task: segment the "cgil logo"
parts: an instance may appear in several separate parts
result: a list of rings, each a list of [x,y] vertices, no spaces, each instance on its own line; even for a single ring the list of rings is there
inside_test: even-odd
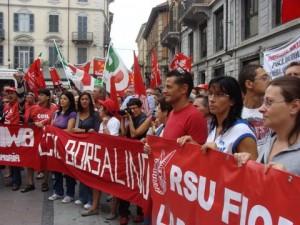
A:
[[[16,147],[33,147],[34,145],[34,131],[30,128],[19,128],[17,134],[11,134],[11,133],[8,127],[0,127],[0,147],[12,147],[13,143],[14,143]]]
[[[47,114],[38,114],[37,117],[39,119],[49,119],[49,115]]]

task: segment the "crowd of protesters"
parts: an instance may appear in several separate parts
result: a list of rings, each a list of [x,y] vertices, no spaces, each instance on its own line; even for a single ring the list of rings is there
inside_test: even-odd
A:
[[[171,71],[167,74],[163,90],[147,88],[147,98],[150,109],[148,113],[143,111],[143,102],[135,95],[133,87],[129,87],[123,96],[119,98],[121,112],[117,110],[115,102],[108,97],[103,87],[96,87],[93,92],[63,91],[56,100],[48,89],[40,89],[36,98],[33,92],[27,92],[21,74],[14,75],[18,84],[17,88],[8,86],[4,87],[1,99],[1,122],[7,125],[26,124],[42,127],[46,125],[52,125],[68,132],[84,133],[89,132],[96,132],[139,140],[145,143],[144,152],[151,155],[151,149],[146,140],[146,135],[156,135],[164,138],[176,140],[179,144],[183,145],[187,142],[201,145],[201,150],[205,152],[211,149],[234,155],[239,165],[245,164],[248,160],[254,160],[275,168],[288,171],[300,175],[300,78],[300,62],[293,62],[286,68],[284,76],[272,80],[262,67],[258,65],[246,65],[241,71],[237,80],[231,77],[223,76],[213,78],[208,84],[204,84],[194,87],[192,75],[188,72],[181,69]],[[37,178],[43,179],[41,189],[45,192],[49,190],[49,176],[54,178],[53,194],[47,198],[51,201],[60,200],[64,203],[73,202],[84,207],[83,216],[95,215],[99,213],[99,203],[101,192],[76,181],[71,177],[55,172],[51,175],[46,171],[38,171]],[[128,224],[130,213],[129,209],[130,203],[112,196],[107,196],[111,203],[111,215],[106,219],[116,219],[119,214],[121,225]],[[22,184],[21,175],[21,168],[15,167],[5,167],[7,185],[11,185],[13,191],[19,190]],[[34,170],[26,168],[26,184],[20,191],[24,193],[35,190],[34,177]],[[149,216],[144,214],[141,208],[137,206],[134,222],[143,222],[150,225]],[[75,199],[75,187],[78,182],[78,199]],[[64,190],[64,178],[66,182],[66,190]]]

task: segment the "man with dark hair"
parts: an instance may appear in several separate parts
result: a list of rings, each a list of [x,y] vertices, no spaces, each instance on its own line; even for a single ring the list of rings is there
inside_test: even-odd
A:
[[[151,124],[152,118],[147,116],[146,114],[142,112],[142,103],[140,99],[133,97],[129,99],[127,104],[127,108],[125,109],[126,115],[121,118],[121,133],[122,135],[132,139],[136,139],[140,140],[145,137],[149,128]],[[120,220],[120,225],[127,225],[129,221],[129,207],[130,203],[128,201],[120,200],[119,208]],[[141,207],[137,207],[137,216],[134,218],[134,222],[143,222],[143,212]],[[127,121],[124,120],[127,119]]]
[[[31,125],[34,125],[41,128],[47,125],[51,125],[51,120],[54,113],[57,109],[57,107],[55,104],[51,103],[51,93],[49,89],[40,89],[38,92],[38,104],[32,106],[28,109],[27,116],[25,119],[25,122]],[[29,168],[27,168],[27,185],[20,192],[25,193],[31,191],[35,189],[33,178],[34,173],[33,169]],[[45,172],[45,176],[42,185],[41,189],[43,192],[48,191],[48,174],[49,173]]]
[[[192,76],[189,72],[181,70],[172,70],[167,75],[164,91],[164,95],[167,102],[172,105],[173,109],[170,114],[164,130],[163,138],[176,139],[186,135],[189,135],[200,144],[204,144],[206,142],[207,134],[207,123],[205,119],[203,114],[196,109],[189,101],[189,97],[191,92],[193,88],[193,80]]]
[[[255,133],[258,141],[257,146],[258,144],[258,151],[260,151],[260,147],[263,145],[270,134],[270,130],[263,125],[263,115],[258,111],[263,102],[263,98],[267,87],[269,83],[271,78],[266,72],[260,65],[246,65],[241,71],[238,78],[239,83],[244,94],[244,105],[242,113],[242,118],[248,120],[249,124],[255,129]]]
[[[292,62],[286,67],[285,71],[285,75],[288,76],[294,76],[300,78],[300,61],[295,61],[293,62]]]

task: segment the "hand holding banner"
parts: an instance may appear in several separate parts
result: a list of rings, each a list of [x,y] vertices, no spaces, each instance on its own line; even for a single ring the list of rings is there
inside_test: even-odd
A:
[[[156,137],[151,137],[148,139],[152,150],[152,157],[150,158],[152,183],[151,181],[151,195],[153,203],[152,212],[152,224],[163,225],[167,224],[194,225],[219,225],[223,224],[244,225],[248,224],[255,225],[262,224],[275,225],[287,225],[298,224],[300,221],[300,215],[298,210],[300,203],[300,178],[278,170],[272,169],[265,175],[263,166],[250,160],[245,167],[239,168],[231,155],[227,155],[216,151],[210,151],[204,156],[200,151],[199,146],[187,144],[183,147],[179,147],[174,141],[163,140]]]

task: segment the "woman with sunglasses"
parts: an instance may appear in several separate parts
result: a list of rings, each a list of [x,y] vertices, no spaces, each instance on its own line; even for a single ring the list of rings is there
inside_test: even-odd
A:
[[[238,83],[235,78],[222,76],[212,79],[209,84],[208,91],[209,108],[212,118],[209,134],[205,144],[202,146],[202,150],[213,149],[218,150],[225,153],[232,154],[239,152],[248,152],[253,160],[257,158],[257,148],[255,135],[254,133],[246,121],[241,119],[241,114],[243,106],[242,94]],[[178,143],[183,144],[186,142],[194,142],[190,136],[185,136],[178,139]]]
[[[264,126],[272,129],[273,133],[265,145],[263,145],[257,161],[264,164],[293,173],[300,175],[300,88],[300,79],[296,77],[289,77],[286,76],[277,78],[272,81],[266,90],[263,103],[259,110],[263,115]],[[240,165],[245,163],[250,159],[249,154],[240,153],[234,155]]]

